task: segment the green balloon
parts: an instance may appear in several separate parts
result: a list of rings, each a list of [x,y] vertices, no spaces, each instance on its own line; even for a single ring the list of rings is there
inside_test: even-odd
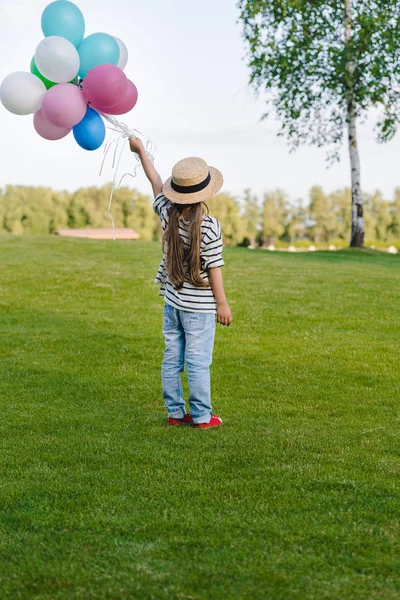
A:
[[[38,69],[36,65],[34,57],[33,57],[31,61],[30,68],[31,73],[38,77],[44,84],[47,90],[51,88],[56,85],[58,84],[50,81],[43,76]]]
[[[37,67],[35,62],[35,58],[33,57],[31,61],[30,68],[31,73],[38,77],[40,79],[41,79],[45,86],[47,90],[58,84],[54,82],[52,82],[44,77],[40,72]],[[70,81],[69,83],[77,85],[78,83],[78,79],[77,77]]]

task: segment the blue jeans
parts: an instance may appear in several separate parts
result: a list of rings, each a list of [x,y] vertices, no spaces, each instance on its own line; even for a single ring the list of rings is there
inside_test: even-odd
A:
[[[190,392],[189,401],[191,415],[195,424],[208,423],[212,416],[210,381],[210,373],[216,326],[216,314],[211,314],[179,310],[165,302],[164,308],[163,333],[166,345],[162,367],[162,384],[163,396],[169,417],[180,419],[186,414],[186,410],[180,374],[184,371],[185,359],[186,359]]]

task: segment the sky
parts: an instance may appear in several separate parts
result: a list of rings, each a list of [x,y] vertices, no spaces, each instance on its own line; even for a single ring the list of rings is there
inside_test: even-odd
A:
[[[305,199],[311,186],[320,184],[329,192],[349,184],[350,170],[346,145],[342,150],[340,163],[328,168],[326,160],[326,150],[305,146],[290,154],[286,139],[276,137],[280,124],[272,119],[260,122],[265,106],[265,97],[256,98],[248,84],[249,72],[245,60],[245,49],[235,0],[141,0],[77,0],[86,20],[86,35],[101,31],[123,39],[129,49],[129,61],[125,71],[138,87],[139,100],[135,110],[120,119],[144,133],[155,143],[155,164],[163,179],[167,179],[174,163],[187,156],[199,156],[222,171],[224,178],[224,191],[239,197],[247,187],[259,196],[275,187],[285,190],[292,200]],[[57,142],[45,141],[34,132],[31,115],[22,117],[11,114],[0,105],[0,187],[9,184],[40,185],[73,191],[82,186],[102,185],[112,179],[111,161],[107,160],[103,174],[99,175],[103,151],[87,152],[78,147],[72,135]],[[45,0],[0,0],[0,81],[11,72],[29,69],[30,60],[43,36],[40,25],[41,13],[49,2]],[[390,199],[394,188],[399,185],[400,135],[386,145],[377,144],[372,118],[358,129],[364,191],[381,190]],[[149,185],[142,171],[138,171],[136,178],[128,183],[140,191],[150,193]],[[133,172],[136,163],[128,151],[123,155],[122,172]]]

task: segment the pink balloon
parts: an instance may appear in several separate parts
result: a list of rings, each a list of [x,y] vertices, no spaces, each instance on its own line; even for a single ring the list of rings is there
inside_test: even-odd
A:
[[[122,101],[114,106],[108,108],[104,107],[94,107],[99,111],[107,114],[114,115],[121,115],[127,113],[132,110],[135,106],[138,100],[138,91],[135,85],[132,81],[128,80],[128,89],[126,94]]]
[[[42,110],[44,117],[54,125],[58,127],[67,128],[71,128],[80,122],[85,116],[87,107],[87,103],[83,94],[79,87],[73,84],[63,83],[50,88],[46,93],[43,99],[42,106]]]
[[[71,128],[64,128],[58,127],[49,122],[43,114],[42,110],[38,110],[34,115],[33,121],[36,132],[44,139],[53,141],[61,139],[68,135],[71,131]]]
[[[96,106],[109,107],[113,106],[122,101],[126,95],[128,87],[128,81],[126,75],[121,69],[114,65],[108,64],[102,64],[90,70],[83,81],[83,88],[86,99],[92,104]]]

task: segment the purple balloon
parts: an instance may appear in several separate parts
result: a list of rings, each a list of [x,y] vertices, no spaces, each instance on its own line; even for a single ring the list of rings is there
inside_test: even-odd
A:
[[[127,93],[121,102],[120,102],[114,106],[108,108],[104,107],[94,107],[99,111],[107,114],[114,115],[121,115],[127,113],[134,108],[138,100],[138,91],[135,85],[132,81],[128,80],[128,88]]]
[[[58,127],[67,128],[71,128],[80,122],[85,116],[87,107],[87,103],[83,94],[79,87],[73,84],[63,83],[55,86],[47,91],[43,99],[42,106],[42,110],[44,117],[54,125]]]
[[[124,72],[117,66],[109,64],[102,64],[90,70],[83,81],[83,89],[85,97],[91,104],[108,108],[117,104],[123,100],[127,93],[128,87],[128,81]]]
[[[65,127],[67,128],[58,127],[49,122],[43,114],[42,110],[38,110],[34,115],[33,121],[35,130],[44,139],[53,141],[62,139],[66,136],[71,132],[71,128]]]

